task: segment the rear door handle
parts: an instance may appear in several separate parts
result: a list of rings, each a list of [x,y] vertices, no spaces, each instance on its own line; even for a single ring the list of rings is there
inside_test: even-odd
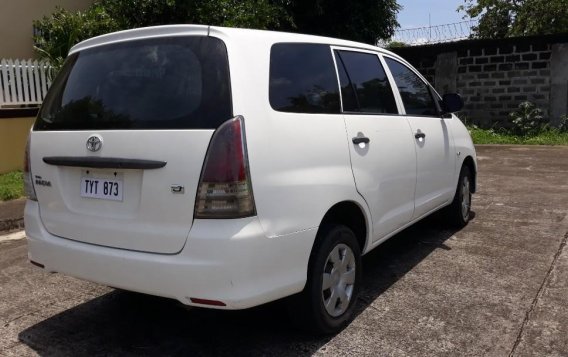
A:
[[[366,144],[370,142],[370,139],[367,137],[353,137],[352,140],[353,143],[356,144],[364,143]]]
[[[425,138],[426,134],[425,136],[425,133],[419,132],[417,133],[415,133],[415,137],[416,139]]]

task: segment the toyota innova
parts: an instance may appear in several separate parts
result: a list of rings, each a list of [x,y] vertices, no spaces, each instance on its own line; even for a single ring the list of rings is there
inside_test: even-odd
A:
[[[287,297],[293,315],[314,331],[333,334],[351,320],[362,281],[362,256],[398,232],[441,208],[451,225],[464,226],[470,218],[471,195],[476,184],[476,155],[469,133],[454,113],[464,105],[458,94],[440,95],[408,62],[387,50],[360,43],[307,35],[193,25],[173,25],[129,30],[92,38],[74,46],[46,96],[29,136],[25,167],[27,202],[24,218],[31,262],[49,272],[57,272],[118,288],[176,299],[187,305],[223,309],[243,309]]]

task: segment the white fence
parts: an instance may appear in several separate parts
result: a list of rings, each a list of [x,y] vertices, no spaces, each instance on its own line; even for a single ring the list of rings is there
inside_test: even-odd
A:
[[[2,59],[0,62],[0,108],[15,108],[39,106],[43,100],[51,83],[51,76],[49,75],[50,67],[47,62],[35,60],[22,60]]]

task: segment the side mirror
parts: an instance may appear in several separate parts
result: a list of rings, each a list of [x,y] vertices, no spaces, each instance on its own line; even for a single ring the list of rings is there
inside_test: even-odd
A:
[[[463,108],[464,104],[463,100],[459,94],[455,93],[448,93],[443,95],[441,103],[441,107],[445,114],[446,113],[454,113],[459,111]]]

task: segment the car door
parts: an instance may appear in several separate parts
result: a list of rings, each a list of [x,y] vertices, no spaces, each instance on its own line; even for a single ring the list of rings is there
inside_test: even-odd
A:
[[[334,48],[334,54],[342,93],[342,109],[349,141],[352,169],[357,189],[367,202],[371,212],[373,224],[373,241],[378,241],[408,223],[412,219],[414,208],[414,194],[416,178],[416,156],[414,146],[414,138],[408,122],[404,116],[399,116],[397,104],[390,84],[377,53]]]
[[[417,73],[404,63],[388,56],[383,56],[398,90],[396,94],[402,102],[406,117],[412,129],[416,151],[417,165],[417,177],[415,199],[415,208],[413,218],[419,218],[447,203],[453,198],[455,188],[452,180],[455,168],[455,159],[453,139],[450,130],[450,124],[451,116],[446,117],[441,115],[430,87]]]

